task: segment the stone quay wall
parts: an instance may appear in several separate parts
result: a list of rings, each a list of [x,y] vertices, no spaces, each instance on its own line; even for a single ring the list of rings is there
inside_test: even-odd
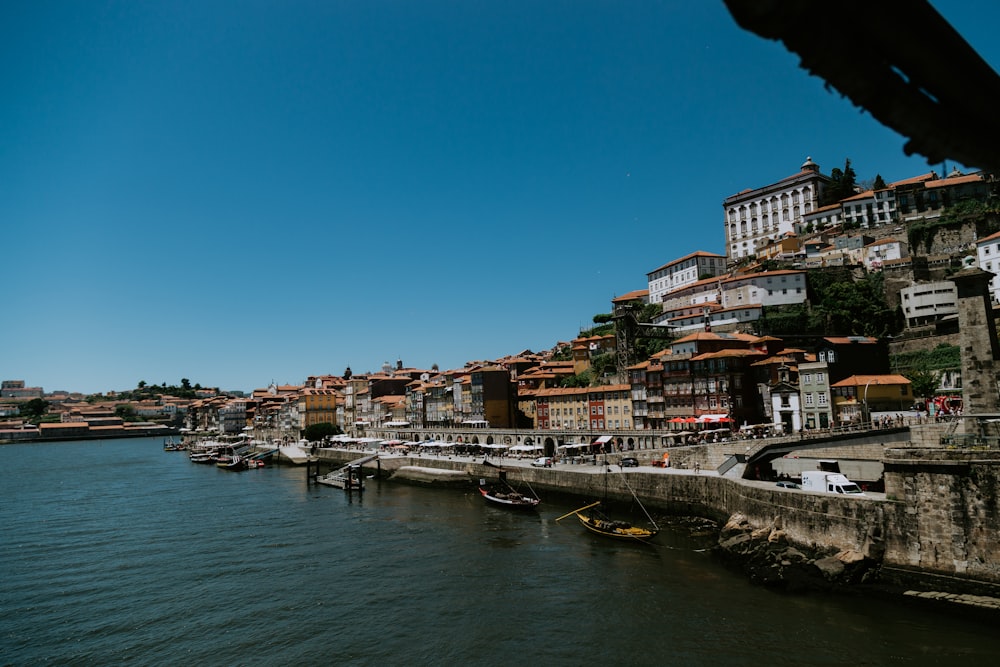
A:
[[[885,468],[887,506],[895,510],[886,514],[884,524],[887,562],[905,569],[964,579],[1000,584],[1000,452],[993,450],[909,448],[888,451],[884,462]]]
[[[607,476],[590,464],[578,466],[561,464],[553,468],[517,467],[517,477],[538,490],[577,496],[585,501],[604,498],[630,504],[633,491],[649,511],[706,517],[722,522],[739,513],[754,527],[780,526],[791,543],[829,553],[852,550],[881,561],[883,570],[901,582],[936,581],[936,587],[962,591],[1000,590],[1000,452],[914,448],[898,448],[884,453],[886,496],[857,498],[776,488],[773,483],[722,477],[714,472],[621,470],[614,466]],[[404,464],[466,472],[471,486],[480,478],[496,478],[496,471],[477,460],[418,457],[394,457],[367,464],[369,471],[377,465],[386,475]],[[333,456],[338,464],[357,457],[357,452],[323,452],[325,457]]]

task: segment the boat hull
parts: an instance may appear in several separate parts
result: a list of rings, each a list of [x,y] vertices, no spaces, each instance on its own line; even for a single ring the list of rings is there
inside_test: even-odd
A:
[[[634,526],[624,522],[594,518],[581,512],[575,512],[580,523],[589,531],[602,536],[620,540],[633,541],[641,541],[650,539],[656,535],[657,531]]]
[[[525,510],[532,510],[536,508],[540,502],[539,499],[511,492],[503,493],[481,487],[480,486],[479,491],[484,500],[489,504],[510,509]]]

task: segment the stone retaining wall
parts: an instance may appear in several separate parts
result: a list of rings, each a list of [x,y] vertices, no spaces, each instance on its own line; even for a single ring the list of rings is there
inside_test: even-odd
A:
[[[633,491],[650,512],[703,516],[723,522],[732,515],[741,514],[756,528],[780,525],[790,542],[821,551],[851,550],[880,558],[884,566],[913,574],[915,580],[925,573],[957,583],[1000,587],[1000,451],[901,449],[887,450],[885,460],[886,499],[849,497],[781,489],[764,482],[725,478],[714,474],[647,472],[632,470],[607,475],[573,470],[577,466],[561,465],[554,468],[519,467],[516,474],[538,491],[552,491],[579,496],[586,500],[608,497],[612,501],[631,502]],[[496,470],[476,461],[404,457],[380,460],[380,466],[385,473],[405,464],[465,471],[473,485],[478,478],[495,478]],[[336,462],[344,462],[357,458],[357,453],[344,452]]]

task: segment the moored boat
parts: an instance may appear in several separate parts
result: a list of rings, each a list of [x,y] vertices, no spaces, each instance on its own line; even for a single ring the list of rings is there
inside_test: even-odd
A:
[[[217,467],[229,470],[245,470],[247,466],[244,459],[232,446],[222,448],[217,454],[215,461]]]
[[[187,449],[182,442],[178,442],[173,439],[173,437],[170,437],[164,440],[163,447],[164,451],[183,451]]]
[[[234,454],[230,456],[223,455],[216,463],[217,467],[227,470],[234,471],[248,470],[248,463],[245,458],[238,454]]]
[[[535,509],[541,501],[538,498],[525,495],[511,488],[495,485],[490,487],[480,486],[479,491],[483,498],[489,503],[512,509],[523,509],[528,510]]]
[[[634,525],[626,521],[612,519],[603,512],[601,508],[603,501],[597,501],[558,517],[557,522],[571,515],[575,515],[583,527],[591,532],[602,536],[621,540],[644,541],[655,537],[659,530],[658,527],[644,507],[633,489],[628,483],[626,478],[622,477],[622,481],[629,490],[635,501],[646,515],[651,527],[647,528]],[[607,498],[608,475],[611,471],[605,460],[605,498]]]
[[[624,540],[640,541],[650,539],[658,533],[657,527],[649,528],[639,527],[625,521],[611,519],[600,510],[600,501],[571,512],[577,517],[579,521],[588,531],[607,537]]]
[[[189,460],[194,463],[208,464],[216,461],[217,457],[217,453],[215,449],[200,449],[196,450],[191,450],[189,454]]]
[[[489,485],[485,480],[480,480],[479,492],[487,503],[511,509],[531,510],[536,508],[541,501],[532,491],[531,495],[522,492],[511,485],[507,479],[507,471],[502,467],[484,460],[484,465],[498,468],[498,482]]]

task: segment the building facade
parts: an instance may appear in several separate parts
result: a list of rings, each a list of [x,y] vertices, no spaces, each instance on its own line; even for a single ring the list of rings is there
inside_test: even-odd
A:
[[[802,223],[803,216],[817,209],[825,186],[830,182],[830,178],[821,174],[819,166],[808,157],[800,171],[771,185],[743,191],[725,199],[723,203],[727,258],[732,262],[756,256],[760,248],[794,230]]]
[[[799,373],[800,400],[802,412],[802,425],[808,429],[826,429],[834,425],[833,405],[831,399],[831,390],[827,362],[801,362],[798,367]]]
[[[665,294],[697,282],[705,278],[723,275],[726,271],[727,261],[725,256],[702,251],[698,251],[673,261],[647,273],[648,291],[648,298],[650,303],[661,303]]]
[[[953,282],[945,280],[927,283],[915,283],[900,290],[900,303],[907,327],[914,327],[932,324],[946,317],[957,316],[958,312],[958,301],[957,288]]]

